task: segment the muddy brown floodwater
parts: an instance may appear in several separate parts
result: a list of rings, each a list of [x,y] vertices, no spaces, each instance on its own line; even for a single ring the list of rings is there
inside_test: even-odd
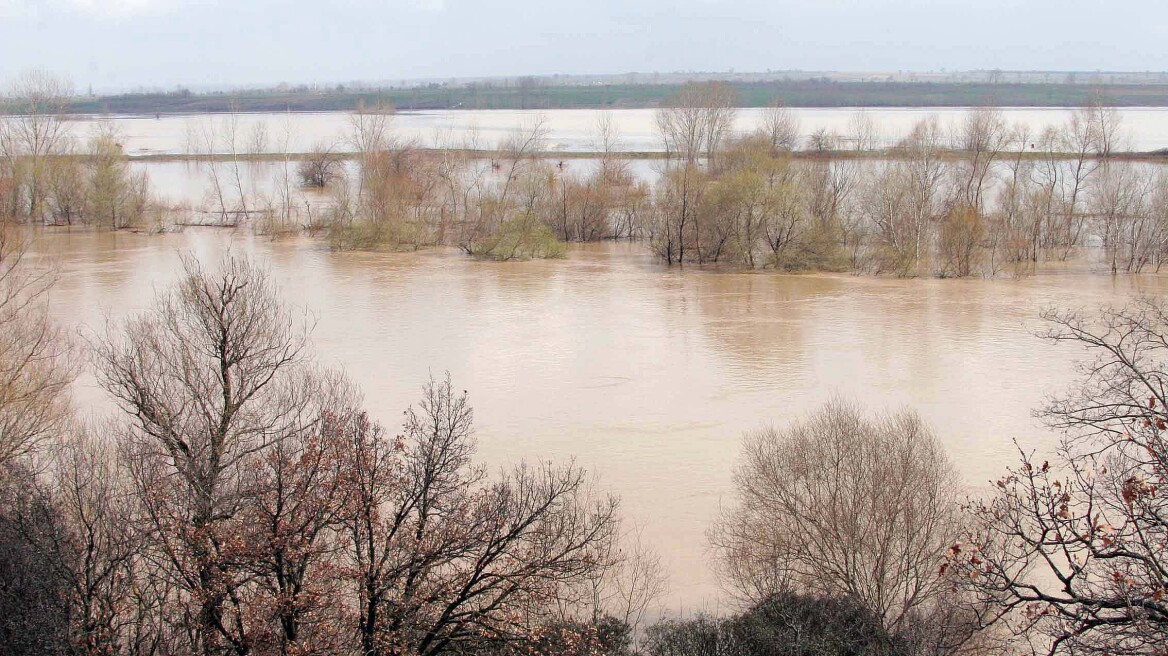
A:
[[[597,474],[602,486],[622,496],[625,515],[644,525],[644,536],[662,555],[672,577],[668,605],[674,611],[713,607],[720,595],[708,562],[704,532],[721,505],[729,502],[731,473],[743,432],[771,423],[782,424],[836,394],[860,400],[870,408],[913,406],[934,426],[972,491],[999,475],[1015,456],[1014,438],[1026,447],[1051,445],[1054,439],[1030,414],[1046,395],[1066,388],[1082,350],[1046,344],[1034,336],[1041,307],[1116,304],[1137,293],[1163,294],[1168,276],[1149,275],[1112,278],[1081,264],[1020,280],[892,280],[850,276],[729,273],[663,268],[638,245],[612,244],[573,248],[565,260],[512,263],[477,262],[450,250],[413,253],[336,253],[310,238],[275,242],[242,234],[205,230],[153,237],[119,233],[41,234],[36,253],[58,260],[62,277],[52,296],[52,309],[63,326],[90,334],[149,305],[156,291],[175,279],[184,250],[213,259],[229,248],[265,262],[288,300],[314,314],[314,348],[324,363],[342,367],[363,390],[369,412],[393,428],[428,376],[449,370],[457,387],[468,390],[475,407],[480,459],[494,467],[524,459],[576,460]],[[84,412],[109,413],[111,404],[88,374],[77,383],[76,401]]]

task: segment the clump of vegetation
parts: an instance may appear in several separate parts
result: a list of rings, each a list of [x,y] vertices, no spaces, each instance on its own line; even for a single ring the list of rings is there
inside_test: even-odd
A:
[[[559,258],[564,256],[565,250],[564,244],[556,239],[550,228],[530,214],[524,214],[504,221],[497,231],[471,243],[466,251],[473,256],[502,261]]]
[[[101,129],[91,140],[85,160],[88,177],[86,205],[82,215],[89,220],[104,224],[114,229],[145,225],[153,204],[149,194],[149,182],[145,173],[134,174],[130,171],[117,135],[111,128]]]
[[[161,209],[151,197],[147,174],[131,172],[116,130],[108,123],[100,123],[86,144],[79,147],[68,129],[63,112],[71,92],[68,85],[55,77],[41,73],[29,73],[20,78],[15,85],[13,103],[23,113],[0,123],[0,218],[21,222],[60,225],[92,224],[117,229],[148,226]]]
[[[880,621],[871,611],[847,596],[829,597],[784,592],[764,599],[740,614],[725,618],[702,616],[686,620],[667,620],[649,627],[646,656],[708,656],[712,654],[734,654],[738,656],[821,656],[827,654],[863,656],[912,656],[916,654],[907,640],[889,634]]]
[[[667,264],[734,263],[745,267],[787,270],[850,270],[878,275],[961,277],[1010,273],[1022,276],[1043,260],[1063,260],[1090,239],[1099,240],[1112,273],[1158,269],[1168,255],[1167,195],[1155,169],[1113,159],[1122,140],[1118,112],[1096,101],[1075,111],[1067,124],[1035,136],[1024,126],[1009,126],[995,108],[972,109],[959,125],[947,128],[935,117],[922,118],[902,140],[875,159],[859,156],[877,149],[877,129],[863,113],[855,115],[845,136],[821,128],[805,140],[804,149],[796,155],[798,123],[783,107],[772,107],[757,130],[739,137],[728,132],[734,104],[717,84],[688,85],[657,113],[661,141],[669,157],[662,180],[654,188],[647,236],[652,250]]]
[[[396,250],[415,250],[424,244],[428,243],[422,231],[411,225],[393,225],[362,217],[354,217],[339,220],[335,217],[324,223],[330,246],[335,250],[373,250],[385,248]]]
[[[333,146],[319,141],[308,154],[297,164],[297,175],[302,186],[321,189],[325,188],[335,182],[341,177],[344,161],[335,154]]]
[[[377,249],[412,250],[435,243],[426,224],[414,219],[414,214],[402,201],[403,184],[408,184],[408,178],[391,181],[375,181],[364,175],[355,188],[349,181],[343,179],[332,187],[332,205],[326,211],[321,227],[327,235],[331,247],[336,250],[373,250]]]

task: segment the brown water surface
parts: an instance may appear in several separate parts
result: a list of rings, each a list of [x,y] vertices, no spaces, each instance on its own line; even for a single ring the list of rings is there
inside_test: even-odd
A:
[[[602,485],[621,495],[626,514],[645,525],[645,536],[663,555],[671,574],[670,608],[692,609],[714,603],[719,591],[708,566],[704,530],[731,493],[730,478],[742,433],[769,423],[782,424],[838,393],[876,408],[914,406],[932,423],[972,490],[998,475],[1015,456],[1014,438],[1025,446],[1049,446],[1054,439],[1032,419],[1031,410],[1072,380],[1072,361],[1083,352],[1049,345],[1033,336],[1041,307],[1112,304],[1138,293],[1164,293],[1168,277],[1109,277],[1081,265],[1020,280],[890,280],[848,276],[727,273],[661,268],[639,245],[609,244],[572,249],[565,260],[502,264],[476,261],[449,250],[402,254],[335,253],[310,239],[273,242],[237,233],[191,230],[182,234],[150,237],[124,233],[43,234],[35,245],[39,254],[57,259],[62,277],[52,296],[52,310],[63,325],[87,334],[150,305],[154,292],[175,279],[181,251],[213,259],[228,248],[265,261],[288,299],[315,315],[314,347],[325,364],[343,367],[363,390],[370,413],[394,428],[428,375],[449,371],[475,404],[481,458],[494,467],[526,459],[576,460],[598,474]],[[88,374],[77,385],[77,402],[86,411],[107,412],[110,404]]]

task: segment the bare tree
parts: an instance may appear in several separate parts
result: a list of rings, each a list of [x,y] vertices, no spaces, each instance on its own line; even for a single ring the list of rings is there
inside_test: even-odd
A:
[[[911,132],[895,149],[896,159],[883,165],[882,173],[872,178],[865,195],[862,209],[875,229],[878,242],[873,266],[877,273],[889,271],[903,277],[919,275],[926,270],[927,259],[932,253],[931,248],[934,224],[942,214],[944,206],[943,184],[947,170],[943,157],[941,126],[936,116],[930,116],[915,123]]]
[[[1006,174],[996,199],[995,208],[990,214],[989,248],[990,272],[995,275],[1004,266],[1012,266],[1012,273],[1016,276],[1023,275],[1037,260],[1042,241],[1044,222],[1041,213],[1036,212],[1034,174],[1035,164],[1027,155],[1033,144],[1033,135],[1025,124],[1018,124],[1010,129],[1007,149],[1013,151],[1009,159],[1005,162]]]
[[[862,152],[875,150],[881,145],[881,136],[879,127],[865,109],[859,109],[849,119],[849,134],[855,151]]]
[[[0,226],[0,466],[32,452],[61,428],[70,410],[68,389],[74,373],[68,362],[69,345],[49,318],[45,304],[55,273],[29,261],[28,241],[14,230]]]
[[[872,271],[877,274],[889,272],[901,277],[911,277],[918,272],[919,244],[923,237],[926,226],[921,224],[910,206],[911,180],[903,167],[892,163],[880,163],[881,170],[863,187],[860,208],[866,222],[872,227],[874,246],[870,264]]]
[[[531,208],[533,199],[526,193],[528,203],[521,203],[521,187],[527,186],[528,191],[538,190],[540,185],[523,185],[539,175],[538,170],[533,173],[535,157],[543,148],[548,132],[546,117],[536,116],[507,135],[498,145],[497,152],[489,164],[489,169],[472,176],[472,184],[466,188],[475,194],[473,205],[469,210],[464,202],[464,220],[458,239],[458,246],[469,254],[476,251],[483,252],[483,240],[493,241],[506,224],[522,233],[528,233],[540,223],[532,216]],[[543,192],[549,188],[545,183]]]
[[[172,291],[159,295],[155,308],[127,322],[121,334],[112,333],[96,345],[102,382],[132,420],[123,439],[130,454],[137,490],[153,527],[157,548],[175,585],[186,593],[191,612],[191,649],[210,655],[226,649],[236,654],[248,654],[251,642],[240,591],[248,576],[239,565],[246,547],[240,522],[252,494],[251,475],[259,453],[295,428],[306,392],[302,378],[298,378],[306,339],[304,330],[276,298],[265,271],[244,260],[228,256],[217,273],[210,272],[192,258],[184,259],[184,276]]]
[[[602,162],[612,161],[617,164],[616,157],[619,153],[621,136],[619,126],[612,112],[603,112],[598,118],[594,130],[594,148],[602,155]]]
[[[1063,248],[1066,253],[1079,241],[1083,220],[1072,212],[1068,212],[1064,198],[1067,175],[1067,168],[1064,164],[1061,153],[1064,141],[1064,131],[1053,127],[1049,127],[1038,137],[1037,144],[1041,157],[1029,170],[1031,180],[1023,188],[1027,190],[1023,195],[1024,207],[1031,232],[1031,262],[1037,262],[1040,255],[1055,253],[1056,249]],[[1076,156],[1075,169],[1085,162],[1081,154]]]
[[[743,458],[734,474],[736,500],[710,532],[724,584],[744,601],[758,602],[785,591],[851,597],[871,611],[894,635],[928,614],[941,630],[948,622],[942,612],[951,601],[943,598],[953,584],[937,572],[959,529],[956,473],[936,438],[918,415],[909,411],[869,418],[855,407],[835,399],[805,419],[781,430],[766,429],[745,438]]]
[[[137,611],[135,600],[143,537],[137,529],[136,507],[132,483],[119,463],[115,445],[107,440],[115,434],[112,426],[99,424],[91,427],[73,427],[56,446],[53,456],[52,483],[54,505],[60,514],[65,539],[44,544],[43,548],[59,569],[61,579],[67,581],[71,614],[69,638],[73,653],[89,656],[136,653],[141,648],[137,636],[146,620]]]
[[[986,230],[984,218],[976,207],[960,202],[951,206],[941,218],[937,238],[938,273],[943,277],[966,277],[974,274],[979,267],[983,252],[982,248]]]
[[[346,528],[361,650],[364,654],[410,653],[423,655],[480,650],[499,643],[530,644],[541,617],[550,611],[562,586],[578,582],[595,567],[595,547],[610,540],[615,524],[615,500],[584,497],[586,478],[578,467],[518,466],[491,482],[482,468],[473,464],[472,411],[465,393],[456,393],[447,379],[426,385],[420,407],[407,413],[403,437],[393,440],[364,418],[356,417],[347,432],[356,469],[354,495]]]
[[[368,106],[360,102],[349,120],[349,136],[350,142],[359,159],[357,202],[358,206],[363,202],[366,185],[366,172],[372,170],[374,159],[381,153],[391,148],[395,141],[392,129],[395,110],[390,103],[378,103]]]
[[[1168,462],[1165,338],[1168,333],[1168,312],[1159,300],[1143,299],[1126,307],[1105,309],[1096,315],[1075,311],[1046,311],[1043,316],[1052,325],[1045,338],[1085,349],[1091,357],[1080,365],[1081,379],[1067,394],[1054,398],[1040,413],[1050,426],[1063,432],[1059,447],[1050,461],[1024,451],[1020,465],[997,482],[996,495],[971,507],[979,522],[966,543],[954,547],[952,561],[974,582],[985,599],[999,605],[998,621],[1010,629],[1017,641],[1035,651],[1053,654],[1159,654],[1168,636],[1168,563],[1165,559],[1168,525],[1163,488]]]
[[[1110,105],[1102,94],[1095,93],[1085,107],[1078,112],[1079,116],[1078,120],[1089,125],[1088,131],[1093,133],[1094,151],[1100,157],[1106,159],[1127,148],[1127,138],[1122,127],[1122,117],[1114,106]]]
[[[444,145],[435,170],[441,201],[437,239],[438,243],[449,243],[452,237],[462,248],[467,241],[463,236],[472,230],[469,226],[476,226],[481,220],[480,209],[482,205],[479,201],[483,194],[491,167],[476,163],[471,154],[480,148],[477,129],[473,129],[459,142],[448,141],[448,137],[439,134],[438,143]]]
[[[513,187],[532,160],[533,156],[543,149],[549,130],[546,117],[538,115],[527,124],[516,129],[499,144],[500,159],[507,164],[502,167],[502,175],[498,197],[499,204],[506,209]]]
[[[614,531],[608,543],[596,543],[594,559],[596,565],[579,584],[568,588],[557,599],[560,609],[560,622],[564,624],[577,623],[600,629],[609,624],[626,631],[630,646],[643,645],[645,634],[645,619],[651,611],[661,611],[657,606],[668,589],[668,577],[659,555],[644,541],[641,527]]]
[[[71,139],[59,149],[54,156],[48,160],[45,168],[47,172],[45,182],[44,215],[43,219],[46,223],[70,225],[85,220],[90,204],[88,181],[81,157],[75,151]]]
[[[981,213],[986,209],[983,199],[995,162],[1009,142],[1011,134],[1000,111],[995,108],[975,108],[968,112],[953,137],[953,146],[960,154],[961,158],[955,172],[957,179],[957,200]]]
[[[343,160],[335,154],[333,145],[325,142],[317,142],[305,158],[301,160],[297,167],[297,173],[302,186],[321,188],[327,187],[337,179],[343,166]]]
[[[1060,220],[1049,232],[1059,260],[1065,260],[1081,242],[1083,229],[1087,224],[1083,211],[1091,180],[1101,166],[1105,166],[1120,137],[1120,118],[1117,112],[1094,101],[1086,106],[1075,110],[1061,132],[1051,139],[1048,151],[1060,150],[1070,159],[1065,163],[1057,161],[1047,165],[1047,179],[1055,199],[1054,212]]]
[[[275,150],[280,156],[279,166],[276,176],[276,182],[266,215],[266,223],[259,226],[260,231],[274,237],[289,232],[294,232],[301,228],[314,229],[311,203],[305,201],[302,212],[295,191],[294,178],[299,172],[294,173],[293,160],[293,145],[296,135],[295,122],[289,112],[284,117],[276,134]],[[339,177],[342,183],[346,183],[342,162],[333,172],[335,177]]]
[[[722,83],[709,82],[684,84],[656,113],[657,127],[665,147],[666,152],[690,165],[695,164],[702,159],[712,166],[719,148],[733,126],[736,110],[737,99],[732,89]]]
[[[1137,273],[1150,263],[1163,250],[1164,236],[1161,225],[1152,216],[1151,205],[1156,179],[1149,170],[1139,168],[1127,162],[1109,162],[1097,176],[1087,203],[1088,210],[1098,223],[1112,274],[1122,271]]]
[[[821,127],[808,135],[805,141],[805,149],[812,152],[823,155],[829,154],[838,149],[840,144],[840,138],[836,133],[825,127]]]
[[[208,198],[206,202],[213,203],[220,223],[226,225],[246,207],[243,197],[233,199],[231,195],[230,182],[224,175],[219,160],[224,156],[224,150],[235,150],[234,145],[225,149],[222,143],[224,132],[235,132],[224,128],[215,117],[207,117],[203,119],[193,119],[187,123],[187,151],[205,160],[206,172],[210,182],[210,187],[205,194]],[[236,161],[232,160],[235,180],[241,180]],[[238,117],[233,115],[224,122],[238,122]]]
[[[654,189],[653,210],[651,221],[650,247],[668,264],[685,263],[691,258],[697,260],[701,251],[697,228],[699,208],[707,188],[708,174],[693,164],[686,163],[667,167],[661,180]]]
[[[0,157],[8,160],[13,168],[19,190],[17,212],[33,222],[44,219],[46,197],[48,192],[49,161],[69,140],[69,130],[63,118],[67,102],[72,93],[71,85],[63,79],[43,71],[27,71],[16,79],[9,91],[9,100],[15,111],[15,116],[0,123]]]
[[[249,487],[254,490],[254,501],[245,509],[244,536],[250,547],[247,567],[254,572],[259,589],[251,606],[251,614],[270,622],[273,628],[260,634],[255,649],[284,655],[339,652],[348,646],[351,633],[346,630],[345,599],[337,572],[342,567],[340,529],[348,500],[347,485],[354,470],[348,456],[345,425],[357,412],[355,391],[339,373],[312,372],[298,381],[300,399],[292,405],[293,415],[253,467]]]
[[[815,248],[823,257],[817,258],[826,263],[831,261],[839,245],[855,244],[861,236],[851,218],[850,209],[860,178],[860,166],[857,160],[843,158],[834,160],[814,160],[803,170],[800,180],[808,212],[813,220],[818,244]]]
[[[763,110],[762,121],[762,131],[767,137],[773,153],[789,152],[794,150],[798,147],[800,140],[800,121],[781,101],[777,100]]]

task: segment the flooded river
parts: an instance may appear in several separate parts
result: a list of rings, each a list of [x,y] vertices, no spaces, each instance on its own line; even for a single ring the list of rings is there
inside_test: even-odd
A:
[[[426,146],[461,147],[472,143],[478,148],[492,148],[519,129],[543,119],[547,131],[546,146],[551,151],[588,152],[600,150],[596,137],[597,122],[605,112],[598,110],[449,110],[401,112],[393,118],[397,137]],[[236,119],[237,150],[245,150],[261,135],[259,150],[270,152],[306,152],[319,144],[334,145],[344,151],[351,128],[348,112],[279,114],[275,113],[240,114]],[[226,142],[231,117],[220,115],[113,116],[128,155],[181,154],[206,150],[208,134],[215,133],[218,152],[229,152]],[[955,127],[968,112],[961,108],[880,108],[862,110],[875,129],[874,146],[881,147],[898,143],[921,118],[935,115],[944,127]],[[1168,148],[1168,108],[1124,108],[1118,111],[1129,140],[1126,149],[1145,151]],[[633,109],[608,112],[620,136],[616,149],[627,152],[659,152],[663,150],[653,109]],[[789,110],[797,118],[803,138],[823,128],[847,139],[854,130],[853,120],[859,110],[852,108],[799,108]],[[1071,118],[1070,108],[1004,108],[1003,117],[1011,125],[1026,125],[1035,136],[1048,127],[1061,127]],[[740,109],[733,130],[744,132],[761,126],[763,109]],[[73,134],[85,139],[98,117],[73,121]]]
[[[122,116],[111,118],[130,156],[177,155],[204,152],[307,152],[318,146],[343,151],[351,149],[349,112],[326,113],[213,115]],[[393,134],[400,140],[430,147],[457,147],[494,148],[514,132],[542,119],[546,124],[545,150],[567,154],[597,151],[596,126],[603,113],[598,110],[451,110],[427,112],[403,112],[393,118]],[[155,196],[164,202],[206,207],[211,186],[207,163],[149,160],[134,162],[135,169],[148,173]],[[882,108],[862,110],[874,130],[874,147],[891,146],[907,135],[917,121],[934,114],[947,129],[955,129],[968,111],[960,108]],[[1147,151],[1168,148],[1168,108],[1127,108],[1119,110],[1124,138],[1123,150]],[[619,135],[617,151],[647,153],[662,151],[653,109],[617,110],[610,113]],[[251,162],[242,164],[220,163],[220,174],[233,181],[237,166],[249,194],[269,193],[286,180],[296,181],[296,162]],[[792,108],[804,137],[824,128],[848,140],[859,110],[847,108]],[[1003,108],[1003,118],[1012,125],[1026,125],[1035,136],[1048,127],[1064,126],[1072,112],[1064,108]],[[630,162],[630,171],[640,180],[655,181],[659,175],[659,162],[643,159]],[[741,109],[733,129],[742,132],[758,128],[764,115],[760,109]],[[70,122],[73,134],[82,145],[98,124],[99,118],[90,117]],[[585,174],[597,166],[595,160],[563,159],[563,171]],[[298,203],[314,203],[320,199],[293,191]],[[236,134],[234,147],[228,135]]]
[[[62,276],[51,300],[60,323],[87,334],[150,305],[153,294],[176,277],[181,251],[212,259],[229,248],[265,261],[289,301],[314,313],[314,348],[325,363],[344,368],[364,392],[369,412],[393,428],[428,376],[448,371],[475,404],[480,459],[496,467],[522,459],[576,460],[597,474],[602,486],[622,496],[625,515],[645,526],[645,539],[661,553],[671,575],[670,609],[692,610],[717,604],[718,588],[708,564],[704,530],[731,493],[730,476],[742,433],[772,423],[781,425],[836,394],[859,400],[872,408],[916,407],[935,428],[971,489],[978,489],[1014,460],[1013,438],[1027,446],[1052,445],[1053,439],[1030,415],[1045,395],[1059,391],[1073,378],[1072,363],[1081,351],[1048,345],[1034,337],[1039,309],[1049,306],[1095,306],[1168,289],[1168,276],[1112,277],[1081,265],[1020,280],[890,280],[848,276],[727,273],[661,268],[639,245],[609,244],[573,248],[565,260],[499,264],[472,260],[450,250],[409,254],[335,253],[311,239],[272,242],[248,235],[206,229],[153,237],[119,233],[44,234],[36,244],[38,254],[58,260]],[[88,412],[107,412],[111,405],[89,375],[77,383],[77,403]]]

